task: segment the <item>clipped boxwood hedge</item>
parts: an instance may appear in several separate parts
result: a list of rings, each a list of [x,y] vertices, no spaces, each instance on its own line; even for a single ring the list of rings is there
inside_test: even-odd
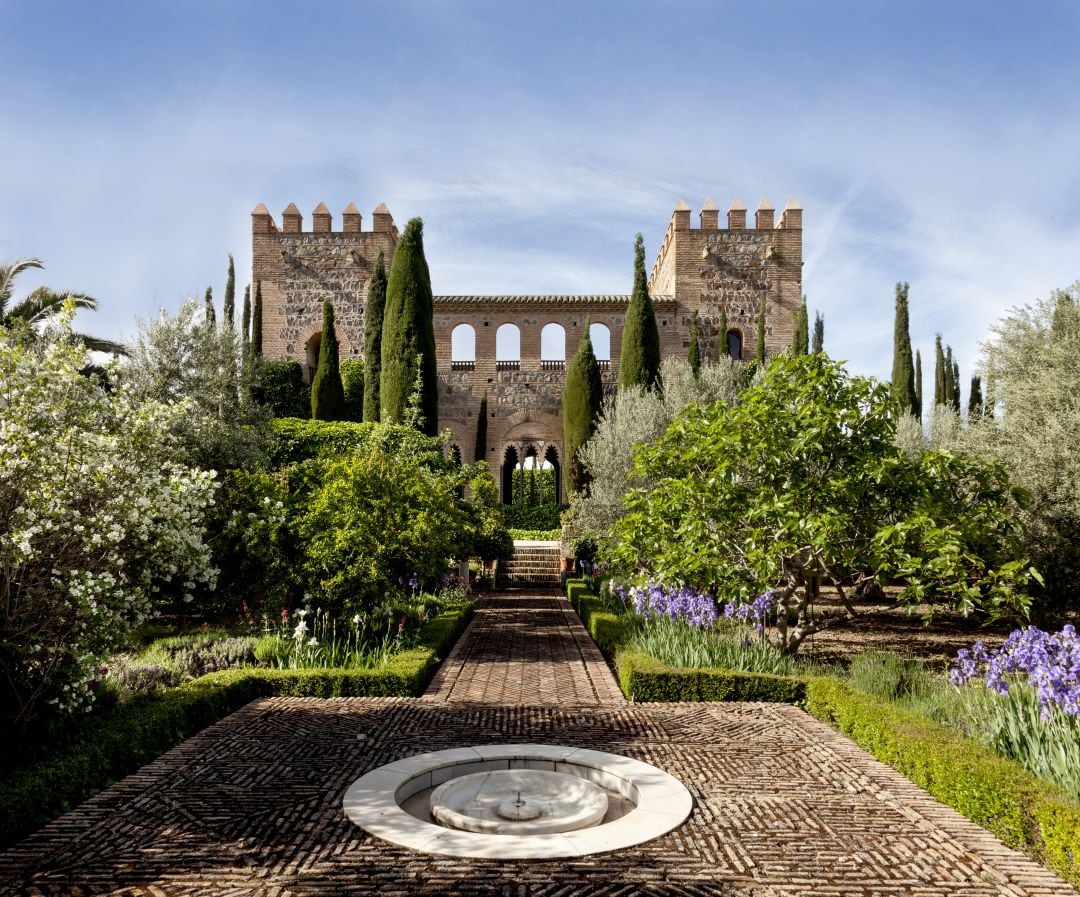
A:
[[[806,684],[806,708],[811,714],[842,732],[866,750],[941,801],[1000,838],[1007,845],[1030,854],[1080,889],[1080,803],[1010,760],[923,717],[856,690],[835,677],[815,677]]]
[[[620,686],[625,695],[635,701],[654,702],[679,702],[740,701],[786,703],[800,703],[805,697],[805,683],[797,678],[758,673],[749,673],[716,668],[687,669],[670,667],[647,655],[621,650],[617,655],[617,666]]]
[[[277,695],[323,697],[348,696],[419,696],[438,665],[472,616],[471,606],[444,611],[422,627],[418,646],[394,655],[386,666],[376,669],[316,669],[294,670],[247,668],[215,672],[157,694],[135,696],[87,723],[78,744],[57,751],[52,757],[6,774],[0,786],[0,847],[7,846],[149,762],[177,744],[257,698]]]
[[[578,578],[568,578],[565,584],[568,599],[592,637],[606,655],[613,656],[621,640],[622,632],[622,624],[617,615],[606,608],[603,601],[590,591],[584,579]]]

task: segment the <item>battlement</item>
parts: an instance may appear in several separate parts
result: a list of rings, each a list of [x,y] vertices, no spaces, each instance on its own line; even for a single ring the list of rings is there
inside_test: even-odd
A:
[[[251,214],[253,235],[290,234],[300,234],[304,233],[321,234],[337,233],[354,235],[362,233],[362,216],[355,203],[351,203],[343,210],[340,231],[333,231],[332,215],[325,203],[320,202],[312,212],[312,228],[308,231],[303,230],[303,216],[295,203],[290,203],[282,213],[282,226],[280,230],[264,203],[259,203]],[[396,240],[400,233],[386,204],[381,202],[374,210],[372,216],[373,228],[366,233],[380,233],[389,234]]]
[[[656,257],[650,276],[650,291],[658,287],[664,292],[673,291],[662,276],[668,266],[668,256],[672,246],[681,234],[687,235],[716,234],[745,231],[755,232],[788,231],[802,231],[802,209],[793,198],[789,200],[782,212],[779,221],[775,221],[775,208],[767,198],[762,198],[755,212],[754,229],[747,228],[747,208],[741,199],[735,197],[727,211],[727,228],[719,228],[719,208],[711,198],[706,200],[699,214],[699,228],[691,227],[691,208],[682,198],[677,202]]]

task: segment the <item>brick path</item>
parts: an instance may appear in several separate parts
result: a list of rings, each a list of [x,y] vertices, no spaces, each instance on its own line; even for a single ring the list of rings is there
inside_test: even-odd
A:
[[[514,707],[411,699],[275,698],[255,701],[0,856],[0,895],[104,895],[301,897],[390,894],[538,897],[721,895],[918,897],[1076,896],[1067,885],[947,808],[816,720],[793,707],[761,704],[689,704]],[[627,755],[661,767],[679,778],[693,794],[695,809],[685,825],[645,845],[611,853],[551,861],[459,860],[417,853],[373,839],[344,818],[340,800],[349,783],[371,768],[422,751],[520,741],[586,746]]]
[[[564,595],[554,590],[531,589],[493,592],[479,602],[473,619],[423,696],[425,700],[449,702],[484,702],[506,704],[551,704],[590,705],[621,704],[624,700],[605,660]]]

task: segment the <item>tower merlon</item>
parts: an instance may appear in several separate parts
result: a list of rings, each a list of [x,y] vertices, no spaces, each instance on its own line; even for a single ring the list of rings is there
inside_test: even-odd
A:
[[[732,202],[727,212],[728,226],[728,230],[742,230],[746,228],[746,219],[747,211],[746,206],[740,198],[736,197]]]
[[[314,233],[327,233],[331,232],[332,215],[324,202],[320,202],[315,208],[312,216]]]
[[[283,213],[283,233],[298,234],[302,232],[302,215],[295,203],[290,203]]]
[[[388,207],[385,203],[381,203],[373,210],[373,228],[375,233],[390,233],[396,230],[391,213]]]
[[[360,233],[362,228],[362,216],[358,208],[355,203],[351,202],[345,209],[342,214],[342,227],[344,233]]]
[[[719,211],[718,207],[713,200],[710,198],[705,201],[700,213],[700,226],[702,231],[714,231],[718,230],[719,220]]]
[[[268,234],[274,232],[276,228],[272,217],[264,203],[260,202],[251,213],[253,234]]]
[[[790,198],[784,208],[780,216],[779,227],[785,229],[802,229],[802,218],[803,208],[792,198]]]
[[[683,200],[679,199],[673,212],[671,222],[672,226],[675,231],[686,231],[690,230],[691,207]]]
[[[759,230],[766,229],[774,229],[774,224],[775,208],[769,200],[763,197],[756,210],[755,217],[755,228]]]

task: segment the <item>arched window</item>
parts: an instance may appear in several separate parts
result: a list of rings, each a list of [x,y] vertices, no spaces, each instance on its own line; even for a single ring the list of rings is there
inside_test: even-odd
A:
[[[566,362],[565,348],[566,337],[564,328],[558,323],[549,323],[542,328],[541,335],[541,361]]]
[[[496,361],[511,362],[520,362],[520,330],[515,324],[503,324],[497,329],[496,338]]]
[[[453,362],[475,362],[476,335],[473,327],[468,324],[459,324],[452,330],[451,349],[451,358]]]
[[[742,356],[742,347],[743,343],[741,331],[732,329],[727,332],[727,351],[729,356],[736,360],[741,360]]]
[[[606,325],[599,323],[592,323],[590,326],[590,336],[592,343],[595,356],[599,362],[610,362],[611,357],[610,342],[610,330]]]

